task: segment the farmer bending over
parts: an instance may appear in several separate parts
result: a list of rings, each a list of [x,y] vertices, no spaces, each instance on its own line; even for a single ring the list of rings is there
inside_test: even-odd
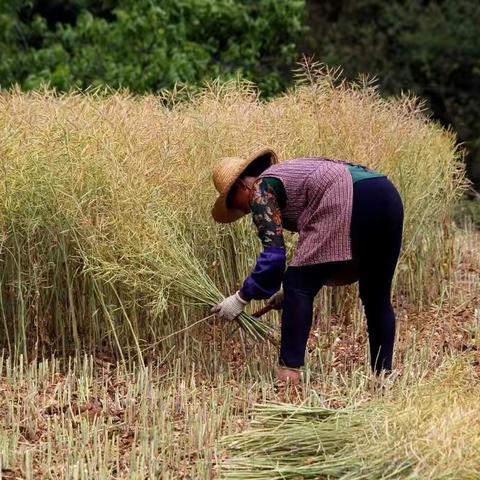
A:
[[[359,282],[359,289],[367,320],[372,368],[376,373],[391,370],[395,331],[395,317],[391,302],[391,285],[401,246],[403,221],[403,207],[399,193],[387,177],[358,165],[322,158],[299,158],[279,163],[276,154],[267,148],[248,159],[225,158],[214,169],[213,180],[219,195],[211,212],[216,222],[227,223],[235,221],[250,212],[264,248],[254,269],[239,291],[224,300],[211,310],[221,318],[231,320],[240,314],[251,300],[269,299],[269,303],[277,308],[283,307],[279,364],[277,375],[280,380],[298,383],[300,376],[298,368],[304,365],[305,350],[312,322],[314,297],[324,285],[335,285]],[[286,252],[283,235],[283,229],[299,233],[298,243],[292,261],[286,270]]]

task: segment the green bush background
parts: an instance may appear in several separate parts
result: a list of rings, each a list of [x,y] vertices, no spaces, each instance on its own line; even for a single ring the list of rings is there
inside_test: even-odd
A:
[[[197,84],[208,78],[223,77],[240,74],[258,82],[259,86],[268,95],[277,93],[286,87],[289,72],[297,56],[296,41],[305,30],[303,19],[304,3],[300,0],[287,1],[261,0],[243,2],[228,0],[104,0],[99,2],[91,0],[7,2],[0,17],[0,76],[3,87],[17,82],[26,89],[37,88],[46,80],[52,86],[62,90],[107,84],[115,88],[126,87],[137,92],[153,91],[166,87],[170,88],[177,82]]]
[[[477,32],[480,21],[480,3],[475,0],[261,0],[4,0],[0,4],[0,87],[8,88],[17,83],[24,89],[36,89],[45,82],[60,90],[105,85],[115,88],[125,87],[134,92],[153,92],[179,84],[200,85],[206,80],[219,77],[223,79],[238,75],[257,83],[265,97],[277,96],[292,84],[292,72],[303,53],[314,54],[318,60],[333,65],[341,65],[350,79],[362,73],[377,76],[383,92],[394,95],[408,89],[425,98],[432,113],[444,126],[452,127],[468,151],[467,164],[470,177],[480,186],[480,37]]]

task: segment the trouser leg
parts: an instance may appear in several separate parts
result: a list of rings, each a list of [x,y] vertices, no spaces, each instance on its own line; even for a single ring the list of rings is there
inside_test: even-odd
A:
[[[383,289],[381,291],[368,283],[360,281],[360,293],[365,310],[369,339],[371,366],[374,371],[378,373],[384,370],[391,370],[395,336],[395,316],[391,302],[390,295],[390,289]]]
[[[325,274],[320,266],[312,266],[308,267],[289,267],[285,274],[283,283],[284,295],[284,303],[282,315],[281,338],[280,357],[279,361],[281,365],[293,368],[297,368],[304,365],[306,347],[312,323],[313,311],[313,302],[315,297],[325,280]]]
[[[304,365],[304,361],[306,346],[312,322],[313,298],[308,294],[298,291],[289,292],[285,291],[285,297],[282,318],[280,360],[280,364],[286,366],[293,368],[297,368]]]
[[[401,225],[400,230],[396,229],[383,231],[381,244],[376,242],[375,248],[370,248],[364,254],[360,264],[360,275],[359,284],[360,296],[365,309],[369,338],[372,369],[378,373],[382,370],[391,370],[395,336],[395,325],[396,321],[391,299],[391,286],[400,251],[401,237]]]
[[[403,222],[403,207],[400,197],[392,184],[386,179],[361,182],[354,191],[354,204],[352,238],[354,246],[354,254],[358,257],[359,271],[359,285],[360,295],[366,314],[370,348],[371,362],[372,369],[378,373],[384,370],[391,370],[395,336],[395,316],[391,301],[391,286],[401,247]]]

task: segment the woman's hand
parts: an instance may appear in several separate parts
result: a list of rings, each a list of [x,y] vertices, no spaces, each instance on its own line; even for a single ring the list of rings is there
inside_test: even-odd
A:
[[[218,304],[211,309],[209,313],[216,314],[221,320],[232,320],[242,313],[244,309],[248,302],[241,298],[238,291],[236,293],[228,297]]]
[[[268,305],[273,307],[275,310],[279,310],[283,308],[284,298],[284,292],[282,287],[281,289],[269,298],[267,302]]]

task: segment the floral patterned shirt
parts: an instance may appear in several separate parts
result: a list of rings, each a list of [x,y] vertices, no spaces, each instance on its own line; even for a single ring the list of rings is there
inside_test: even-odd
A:
[[[245,281],[240,291],[241,297],[248,301],[255,299],[267,299],[279,290],[286,265],[286,251],[284,242],[281,213],[281,209],[286,205],[286,195],[282,182],[275,178],[263,178],[254,184],[250,206],[252,214],[252,218],[263,246],[263,250],[259,256],[255,268]]]
[[[259,237],[264,248],[272,246],[274,247],[285,248],[283,233],[281,212],[280,208],[284,206],[286,197],[283,185],[280,180],[273,178],[264,178],[254,184],[251,202],[251,208],[253,221],[257,229]]]

